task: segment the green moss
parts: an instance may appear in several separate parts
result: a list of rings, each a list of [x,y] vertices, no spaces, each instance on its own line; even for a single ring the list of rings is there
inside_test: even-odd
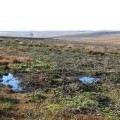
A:
[[[102,114],[106,117],[111,120],[119,120],[120,113],[117,112],[113,110],[109,107],[105,107],[102,111]]]
[[[62,108],[62,106],[58,104],[49,104],[47,107],[48,110],[52,112],[53,112]]]
[[[98,105],[97,101],[94,100],[90,98],[90,93],[83,93],[79,95],[74,96],[76,97],[66,99],[62,99],[60,102],[60,104],[65,106],[66,107],[80,108],[94,107],[97,107]]]
[[[13,69],[21,71],[33,72],[40,71],[46,71],[46,72],[50,70],[53,70],[55,66],[55,63],[45,59],[35,58],[37,59],[30,63],[18,63],[14,64],[14,68]]]

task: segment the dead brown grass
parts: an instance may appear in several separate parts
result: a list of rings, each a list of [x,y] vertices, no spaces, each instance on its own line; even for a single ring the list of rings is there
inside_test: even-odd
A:
[[[102,47],[88,46],[86,47],[85,48],[86,52],[92,54],[101,54],[108,53],[119,54],[120,53],[120,49],[118,48],[112,48]]]
[[[101,116],[88,115],[80,115],[76,117],[76,120],[107,120],[107,119]]]
[[[10,64],[8,63],[13,63],[17,62],[22,63],[30,61],[31,59],[27,57],[16,56],[12,55],[11,56],[7,55],[0,55],[0,64],[5,65]]]
[[[85,38],[79,41],[83,43],[88,43],[101,44],[105,45],[106,44],[111,45],[109,44],[113,45],[117,44],[115,45],[120,45],[120,37],[113,37],[109,36],[111,37],[101,37],[89,38]]]

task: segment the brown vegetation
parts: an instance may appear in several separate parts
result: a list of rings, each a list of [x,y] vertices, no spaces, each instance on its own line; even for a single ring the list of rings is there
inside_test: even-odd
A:
[[[14,55],[8,56],[10,55],[0,55],[0,64],[2,65],[6,65],[10,63],[20,63],[24,62],[22,63],[30,61],[31,59],[27,57],[22,57]]]

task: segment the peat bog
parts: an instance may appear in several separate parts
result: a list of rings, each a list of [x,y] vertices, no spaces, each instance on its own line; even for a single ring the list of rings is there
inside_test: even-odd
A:
[[[64,41],[44,39],[31,39],[31,40],[23,38],[3,38],[0,42],[0,118],[3,120],[13,120],[11,119],[20,120],[79,120],[83,119],[88,120],[120,120],[120,48],[111,48],[103,46],[87,45],[82,44],[78,42]]]

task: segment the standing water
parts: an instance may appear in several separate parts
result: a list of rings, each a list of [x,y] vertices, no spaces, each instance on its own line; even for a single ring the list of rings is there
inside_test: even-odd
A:
[[[3,75],[2,79],[1,80],[0,84],[7,86],[11,86],[11,89],[16,92],[22,91],[22,87],[20,85],[21,81],[20,83],[20,80],[16,79],[18,78],[13,77],[13,75],[9,73],[8,75]]]
[[[92,77],[86,76],[82,76],[84,77],[80,77],[79,80],[83,82],[81,83],[87,84],[91,84],[96,82],[100,80],[100,78]]]

